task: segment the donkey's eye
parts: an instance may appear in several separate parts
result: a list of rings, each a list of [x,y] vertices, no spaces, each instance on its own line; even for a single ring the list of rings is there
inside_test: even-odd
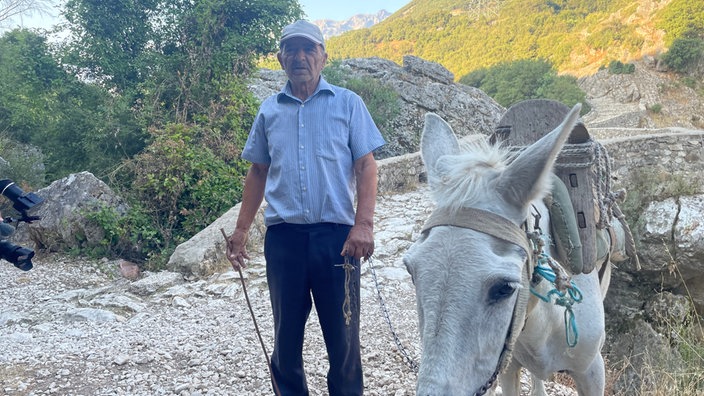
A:
[[[513,295],[516,290],[516,282],[499,281],[490,287],[488,297],[490,303],[497,303],[502,301],[508,298]]]

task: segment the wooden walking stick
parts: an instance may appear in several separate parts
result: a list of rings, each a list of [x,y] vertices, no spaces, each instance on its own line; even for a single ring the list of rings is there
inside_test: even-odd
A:
[[[269,356],[260,331],[258,325],[247,291],[246,285],[241,268],[237,265],[237,270],[239,273],[240,279],[242,286],[244,295],[253,321],[255,329],[257,335],[264,353],[271,380],[274,388],[275,394],[279,396],[281,395],[278,386],[274,377]],[[230,251],[229,240],[223,228],[219,228],[225,240],[226,246],[226,254],[229,255]]]

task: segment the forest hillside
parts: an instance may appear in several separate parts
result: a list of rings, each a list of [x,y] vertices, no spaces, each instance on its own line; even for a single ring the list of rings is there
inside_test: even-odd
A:
[[[704,2],[686,0],[414,0],[391,16],[371,28],[352,31],[330,39],[327,48],[332,59],[378,56],[401,63],[403,55],[410,54],[440,63],[451,71],[457,79],[475,70],[492,66],[498,63],[527,59],[544,59],[550,61],[560,73],[568,73],[578,77],[590,75],[615,60],[625,62],[640,59],[645,55],[656,56],[667,50],[675,39],[693,31],[701,33],[704,29]]]

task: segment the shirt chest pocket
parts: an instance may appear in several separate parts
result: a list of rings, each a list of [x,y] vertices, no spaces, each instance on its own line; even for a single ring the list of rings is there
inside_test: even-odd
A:
[[[339,160],[345,158],[349,158],[351,154],[349,146],[349,135],[347,129],[340,131],[335,131],[329,129],[316,136],[315,152],[317,157],[327,160]]]

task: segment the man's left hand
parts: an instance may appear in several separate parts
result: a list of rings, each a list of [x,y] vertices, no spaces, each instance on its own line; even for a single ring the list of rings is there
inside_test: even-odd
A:
[[[354,225],[350,231],[341,253],[342,256],[350,256],[358,260],[363,257],[367,260],[374,254],[374,245],[373,228],[368,226],[360,225]]]

